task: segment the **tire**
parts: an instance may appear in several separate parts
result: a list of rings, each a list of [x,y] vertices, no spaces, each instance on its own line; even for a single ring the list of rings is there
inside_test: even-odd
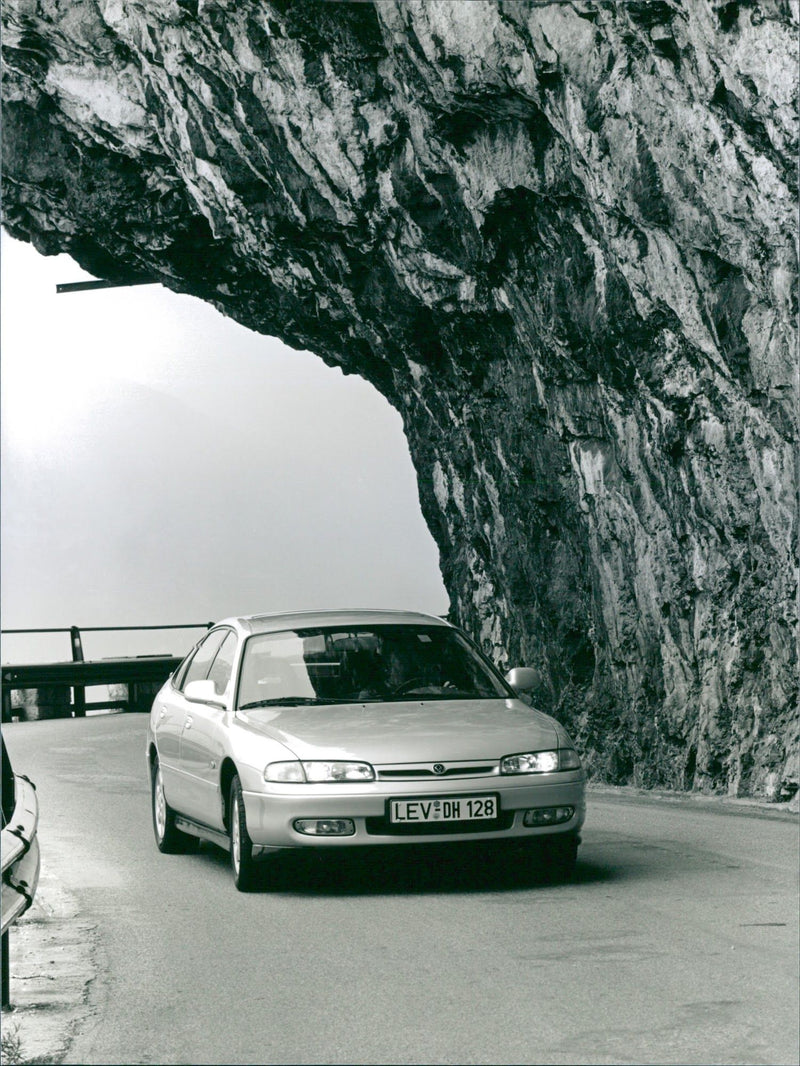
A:
[[[576,867],[579,842],[576,834],[569,833],[549,838],[542,843],[542,871],[549,882],[562,882],[571,881],[574,877]]]
[[[175,827],[175,813],[167,803],[164,791],[163,779],[158,758],[154,757],[151,773],[151,810],[155,840],[159,851],[164,854],[176,854],[186,850],[189,838]]]
[[[229,809],[230,815],[230,857],[235,886],[241,892],[251,891],[255,883],[257,865],[253,857],[253,846],[247,830],[245,809],[240,779],[236,774],[231,781]]]

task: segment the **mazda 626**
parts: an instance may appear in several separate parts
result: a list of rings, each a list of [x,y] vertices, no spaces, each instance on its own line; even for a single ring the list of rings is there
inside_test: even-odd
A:
[[[585,810],[585,774],[571,738],[557,721],[529,705],[535,671],[520,666],[503,677],[465,634],[440,618],[415,613],[382,611],[339,611],[230,618],[211,628],[157,694],[150,716],[147,745],[155,841],[161,853],[179,852],[193,837],[211,841],[229,851],[236,888],[246,890],[257,880],[268,883],[269,858],[284,849],[326,849],[430,843],[509,842],[530,862],[561,878],[573,872]]]

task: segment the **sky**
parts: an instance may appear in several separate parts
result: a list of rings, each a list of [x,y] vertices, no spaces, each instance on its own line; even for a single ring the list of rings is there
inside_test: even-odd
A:
[[[399,415],[367,381],[326,366],[319,358],[247,330],[199,300],[152,285],[56,295],[55,285],[89,278],[69,256],[46,257],[3,233],[0,262],[0,404],[0,605],[3,628],[202,624],[232,615],[324,607],[401,607],[443,614],[449,609],[435,545],[421,516],[415,476]],[[200,629],[158,633],[84,634],[85,658],[154,653],[184,654],[201,633]],[[2,661],[17,663],[71,658],[68,634],[2,637]]]

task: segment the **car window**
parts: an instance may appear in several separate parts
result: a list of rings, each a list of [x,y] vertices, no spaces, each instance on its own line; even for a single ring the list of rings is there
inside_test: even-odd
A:
[[[190,664],[194,655],[194,651],[191,651],[184,659],[174,672],[172,679],[173,686],[178,690],[182,690],[184,678]]]
[[[217,694],[222,695],[225,691],[231,676],[237,643],[236,635],[231,630],[225,638],[216,655],[207,677],[214,682]]]
[[[211,632],[199,645],[189,663],[188,668],[180,679],[177,686],[183,692],[190,681],[204,679],[208,676],[212,663],[223,642],[230,633],[229,629],[219,629]]]
[[[4,741],[0,737],[0,742],[2,746],[2,820],[3,829],[12,819],[15,805],[15,780],[10,760],[5,747]]]

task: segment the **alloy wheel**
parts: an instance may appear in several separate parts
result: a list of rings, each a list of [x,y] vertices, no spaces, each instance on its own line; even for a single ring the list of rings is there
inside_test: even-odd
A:
[[[163,840],[166,832],[167,813],[162,774],[159,765],[156,770],[156,775],[154,795],[154,808],[156,828],[159,839]]]
[[[235,798],[232,816],[232,859],[235,872],[238,874],[240,868],[241,858],[240,812],[239,807],[238,798]]]

